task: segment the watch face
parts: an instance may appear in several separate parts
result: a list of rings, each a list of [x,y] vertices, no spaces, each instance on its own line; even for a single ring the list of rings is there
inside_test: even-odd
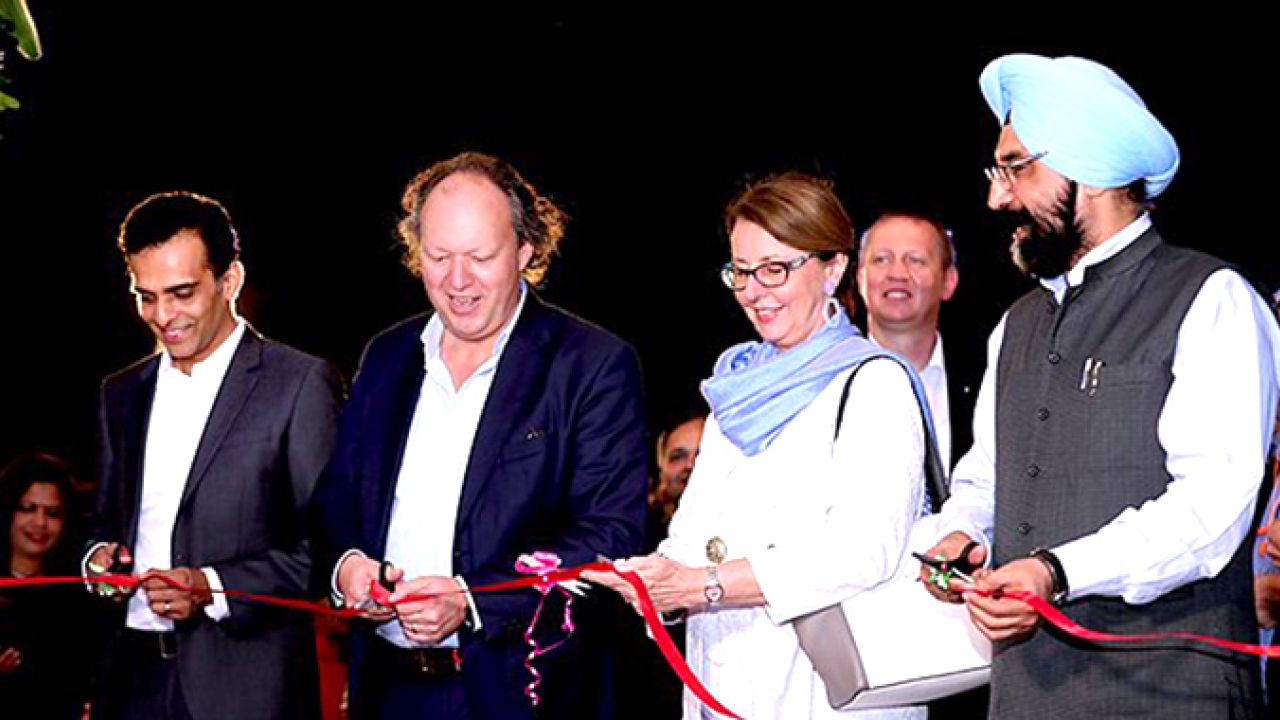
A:
[[[718,584],[708,584],[705,588],[705,597],[708,602],[713,604],[720,602],[724,594],[724,590],[722,586]]]

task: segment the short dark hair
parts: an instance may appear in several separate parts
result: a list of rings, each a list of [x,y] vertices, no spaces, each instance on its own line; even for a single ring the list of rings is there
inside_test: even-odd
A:
[[[398,233],[405,248],[403,263],[416,274],[420,274],[421,212],[428,195],[444,180],[457,173],[470,173],[487,179],[506,195],[516,237],[519,243],[528,243],[534,252],[522,275],[527,281],[534,285],[541,281],[562,238],[567,217],[552,201],[542,196],[507,162],[496,157],[476,152],[465,152],[447,160],[441,161],[421,172],[407,185],[402,195],[401,206],[405,214],[398,224]]]
[[[957,264],[958,257],[952,233],[937,217],[925,211],[913,210],[893,210],[881,214],[859,237],[857,253],[857,262],[860,266],[863,262],[866,246],[870,233],[883,222],[896,219],[907,219],[923,223],[929,226],[935,234],[939,253],[942,259],[944,270]]]
[[[187,191],[173,191],[154,194],[134,206],[121,224],[117,244],[126,257],[165,243],[182,231],[192,231],[200,237],[206,249],[208,260],[215,277],[221,277],[232,263],[238,260],[240,255],[239,239],[228,214],[221,204],[211,198]]]
[[[0,559],[0,572],[7,572],[12,550],[10,543],[10,528],[23,497],[32,486],[39,483],[47,483],[58,487],[64,509],[64,524],[61,536],[45,561],[46,573],[51,567],[61,572],[72,566],[73,547],[76,543],[74,522],[77,517],[74,481],[75,475],[69,464],[57,456],[42,452],[31,452],[14,458],[0,469]]]

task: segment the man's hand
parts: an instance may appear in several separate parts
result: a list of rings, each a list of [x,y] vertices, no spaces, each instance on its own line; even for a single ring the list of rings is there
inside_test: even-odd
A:
[[[972,567],[981,567],[986,558],[987,550],[980,544],[974,545],[972,539],[964,532],[956,531],[946,536],[924,554],[930,557],[942,556],[950,560],[957,560],[966,547],[971,547],[967,559]],[[920,579],[927,590],[938,599],[948,602],[961,603],[963,599],[954,581],[947,590],[939,587],[937,583],[928,581],[934,569],[922,564],[920,571]]]
[[[466,595],[459,583],[453,577],[425,576],[397,583],[395,592],[389,597],[405,633],[411,641],[437,644],[455,632],[465,620],[468,610]],[[428,599],[403,602],[405,597],[420,594],[432,594],[436,596]]]
[[[205,574],[198,568],[181,567],[165,571],[153,570],[146,573],[141,584],[142,590],[146,593],[149,606],[156,615],[173,620],[185,620],[192,617],[204,607],[213,601]]]
[[[117,559],[121,565],[130,566],[132,562],[132,557],[128,548],[118,543],[106,543],[93,552],[86,565],[86,580],[92,582],[93,577],[118,571],[116,564]],[[102,583],[97,583],[93,586],[98,594],[112,599],[117,602],[125,602],[132,594],[134,589]]]
[[[1275,627],[1280,619],[1280,574],[1272,573],[1267,573],[1255,577],[1254,588],[1255,607],[1259,626],[1266,628]]]
[[[0,651],[0,675],[8,674],[17,670],[21,664],[21,656],[16,648],[10,647]]]
[[[1003,592],[1015,590],[1026,591],[1048,600],[1053,591],[1053,581],[1049,570],[1041,560],[1034,558],[1023,558],[1011,562],[995,571],[983,569],[975,572],[975,581],[972,586],[960,582],[958,588],[962,593],[971,587],[990,594],[965,593],[965,600],[975,626],[991,641],[1011,640],[1031,635],[1037,627],[1039,615],[1030,605],[1020,600],[1000,597]]]
[[[358,553],[352,553],[343,559],[338,569],[337,578],[337,588],[342,596],[344,603],[349,607],[365,606],[365,618],[381,622],[389,620],[394,617],[394,610],[372,603],[369,594],[370,587],[379,582],[380,562],[366,557]],[[392,582],[398,582],[403,576],[403,569],[393,567],[389,569],[387,579]]]

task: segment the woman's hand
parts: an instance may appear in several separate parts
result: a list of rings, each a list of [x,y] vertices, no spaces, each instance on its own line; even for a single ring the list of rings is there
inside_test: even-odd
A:
[[[661,614],[688,608],[701,603],[705,581],[703,569],[689,567],[658,554],[652,554],[616,561],[615,566],[618,570],[635,572],[641,578],[656,610]],[[636,591],[628,582],[613,573],[588,571],[583,573],[582,578],[618,592],[638,614],[642,614]]]

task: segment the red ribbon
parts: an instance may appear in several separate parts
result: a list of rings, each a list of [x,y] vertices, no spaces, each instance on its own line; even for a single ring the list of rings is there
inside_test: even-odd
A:
[[[611,572],[631,585],[637,595],[642,614],[651,634],[670,667],[699,700],[720,714],[738,720],[743,720],[717,700],[690,669],[660,619],[642,579],[635,572],[618,570],[610,563],[600,561],[573,568],[557,568],[538,575],[470,588],[471,593],[501,592],[527,588],[549,587],[559,583],[578,579],[585,571]],[[146,576],[102,574],[87,580],[83,577],[57,577],[49,576],[14,578],[0,578],[0,588],[24,587],[92,582],[134,589],[145,580]],[[353,609],[335,609],[314,602],[224,589],[219,591],[227,597],[310,612],[317,614],[349,618],[362,616],[364,611]],[[403,597],[399,602],[425,600],[458,591],[415,594]],[[193,591],[164,575],[154,575],[172,588],[185,592]]]
[[[1003,590],[1001,596],[1016,599],[1028,604],[1052,625],[1074,637],[1092,642],[1146,643],[1176,641],[1195,643],[1268,658],[1280,658],[1280,645],[1265,645],[1237,642],[1185,632],[1169,632],[1128,635],[1119,635],[1092,630],[1077,623],[1040,596],[1027,591]],[[971,590],[989,596],[990,592]]]
[[[653,638],[670,667],[697,698],[710,708],[727,717],[741,719],[717,700],[690,669],[663,625],[641,578],[635,572],[618,570],[611,563],[594,562],[575,568],[557,568],[538,575],[470,588],[473,593],[500,592],[529,588],[547,588],[558,583],[577,579],[586,571],[610,572],[623,579],[635,590],[643,617]],[[1077,623],[1038,595],[1027,591],[1005,590],[1002,595],[1028,604],[1051,625],[1076,638],[1097,643],[1156,643],[1173,641],[1210,646],[1251,655],[1280,659],[1280,645],[1264,645],[1232,641],[1184,632],[1168,632],[1134,635],[1120,635],[1092,630]],[[228,597],[338,617],[359,617],[363,611],[352,609],[334,609],[309,601],[230,590],[221,590]],[[0,589],[87,582],[83,577],[42,577],[0,578]],[[132,575],[106,574],[94,576],[91,581],[133,589],[146,578]],[[439,592],[405,596],[401,602],[431,599],[447,593]],[[193,591],[165,576],[152,576],[181,591]],[[970,590],[985,595],[992,593]]]

